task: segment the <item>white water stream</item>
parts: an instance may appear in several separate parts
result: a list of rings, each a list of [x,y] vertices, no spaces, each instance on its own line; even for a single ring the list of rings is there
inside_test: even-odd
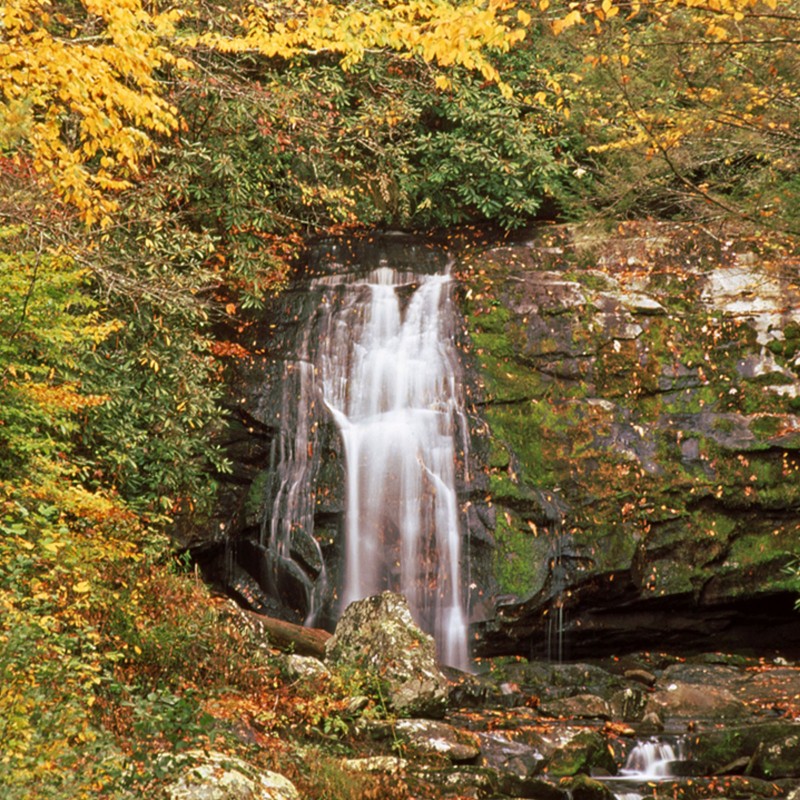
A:
[[[300,407],[283,409],[284,426],[289,419],[294,432],[284,434],[286,453],[281,455],[282,486],[274,502],[270,547],[277,561],[286,562],[291,544],[290,533],[297,526],[313,526],[311,442],[313,418],[319,418],[313,404],[321,400],[341,433],[346,463],[346,503],[343,583],[339,600],[341,611],[351,602],[388,589],[404,594],[417,623],[436,638],[440,661],[465,670],[468,666],[467,622],[462,575],[461,531],[455,484],[457,449],[465,448],[465,425],[462,408],[459,363],[453,340],[449,273],[417,274],[380,266],[365,277],[336,276],[317,279],[314,284],[322,293],[322,301],[291,383],[291,395]],[[309,619],[313,619],[321,588],[308,586]]]
[[[610,784],[617,784],[614,793],[617,800],[641,800],[644,796],[641,792],[633,790],[667,779],[673,775],[672,766],[677,762],[685,760],[684,743],[680,738],[674,744],[654,737],[645,741],[638,741],[628,754],[624,767],[620,769],[619,774],[607,779]]]

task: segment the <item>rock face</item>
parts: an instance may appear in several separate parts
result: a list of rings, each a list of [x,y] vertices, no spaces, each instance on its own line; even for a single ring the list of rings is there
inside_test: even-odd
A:
[[[800,652],[800,628],[793,607],[796,585],[782,569],[800,550],[800,296],[797,256],[774,249],[760,254],[758,241],[688,226],[630,223],[608,233],[546,227],[514,242],[456,253],[453,274],[458,278],[466,332],[457,336],[471,370],[466,387],[471,444],[468,463],[460,464],[459,500],[469,564],[470,604],[478,655],[512,654],[574,658],[652,648],[756,648]],[[310,587],[328,586],[313,624],[331,629],[336,620],[335,589],[340,582],[344,511],[344,452],[335,427],[317,402],[308,461],[313,507],[307,519],[294,527],[277,564],[265,555],[266,519],[280,448],[289,446],[279,428],[289,412],[280,392],[318,297],[310,279],[325,269],[351,269],[340,249],[332,267],[313,254],[305,272],[259,319],[244,327],[249,358],[240,360],[232,380],[229,452],[235,464],[214,534],[194,550],[210,574],[251,608],[302,623],[309,613]],[[388,237],[347,255],[367,270],[387,260],[401,265],[437,258],[434,245]]]
[[[448,682],[437,666],[434,640],[418,628],[413,620],[406,600],[401,595],[386,592],[350,604],[337,624],[335,632],[326,645],[326,661],[339,666],[345,665],[369,671],[381,685],[381,692],[388,705],[400,716],[442,717],[445,711],[448,698]]]
[[[672,648],[774,648],[797,653],[800,643],[791,581],[782,569],[800,549],[800,295],[796,280],[799,258],[787,253],[756,254],[753,243],[684,226],[630,225],[607,236],[556,228],[464,258],[458,269],[465,278],[464,307],[472,340],[481,412],[489,428],[486,451],[495,524],[496,615],[480,626],[479,654],[517,653],[575,657],[647,647]]]

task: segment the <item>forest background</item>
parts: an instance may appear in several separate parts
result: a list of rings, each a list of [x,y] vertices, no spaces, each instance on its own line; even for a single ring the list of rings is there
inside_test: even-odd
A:
[[[630,218],[692,219],[712,229],[732,226],[763,249],[800,234],[800,72],[797,0],[647,0],[586,2],[503,0],[398,0],[163,3],[140,0],[7,0],[0,12],[0,742],[0,787],[5,798],[155,796],[176,754],[220,736],[220,721],[252,718],[268,740],[288,730],[308,731],[336,719],[344,686],[323,697],[290,694],[279,668],[230,618],[171,548],[174,528],[206,525],[216,498],[214,477],[231,469],[216,441],[227,421],[223,402],[226,362],[248,354],[220,333],[243,324],[241,315],[284,287],[308,235],[380,228],[426,230],[473,226],[508,232],[543,220],[608,225]],[[323,751],[290,767],[310,797],[366,796],[372,785],[342,786]]]

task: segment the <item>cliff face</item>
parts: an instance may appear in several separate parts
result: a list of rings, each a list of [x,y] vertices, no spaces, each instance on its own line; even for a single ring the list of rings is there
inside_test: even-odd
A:
[[[477,655],[501,654],[582,656],[646,648],[766,648],[800,651],[800,619],[793,608],[796,587],[783,569],[800,551],[800,260],[788,253],[689,226],[627,225],[603,235],[557,227],[541,229],[528,239],[460,252],[455,258],[456,292],[465,327],[455,338],[464,352],[471,447],[468,461],[459,453],[459,495],[470,562],[468,580]],[[331,269],[367,268],[388,258],[408,267],[443,257],[434,244],[391,237],[313,260],[298,281],[256,320],[242,324],[242,342],[250,354],[233,373],[229,451],[235,464],[213,537],[193,548],[213,576],[255,609],[301,622],[308,612],[308,589],[325,573],[324,609],[333,608],[340,579],[344,513],[344,453],[335,425],[320,401],[309,407],[311,437],[300,449],[307,452],[307,491],[315,497],[305,521],[292,527],[279,572],[265,569],[266,522],[287,432],[279,432],[294,405],[290,376],[321,296],[310,279]],[[330,626],[335,619],[325,610],[315,623]]]
[[[557,646],[576,655],[636,647],[799,647],[800,627],[785,566],[800,552],[800,259],[690,226],[628,225],[604,236],[553,228],[526,240],[465,257],[459,266],[465,285],[463,301],[476,366],[474,393],[491,434],[485,444],[491,498],[496,514],[494,561],[500,599],[496,614],[478,625],[480,653],[535,653]]]

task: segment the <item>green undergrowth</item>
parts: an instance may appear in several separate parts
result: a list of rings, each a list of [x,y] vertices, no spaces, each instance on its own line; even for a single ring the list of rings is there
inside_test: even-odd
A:
[[[203,306],[165,295],[144,268],[134,295],[102,295],[91,271],[57,248],[43,245],[24,225],[0,228],[0,538],[0,795],[6,800],[159,798],[182,760],[209,749],[243,757],[263,769],[287,770],[287,742],[346,742],[353,719],[346,706],[352,693],[367,694],[356,676],[299,693],[266,638],[247,627],[227,602],[215,597],[184,560],[176,558],[169,534],[188,515],[200,526],[214,497],[215,481],[209,476],[227,466],[210,440],[218,423],[218,366],[211,357]],[[377,778],[359,778],[348,791],[333,762],[321,757],[297,764],[291,775],[307,797],[393,797]],[[379,701],[371,698],[370,707],[381,713]]]

